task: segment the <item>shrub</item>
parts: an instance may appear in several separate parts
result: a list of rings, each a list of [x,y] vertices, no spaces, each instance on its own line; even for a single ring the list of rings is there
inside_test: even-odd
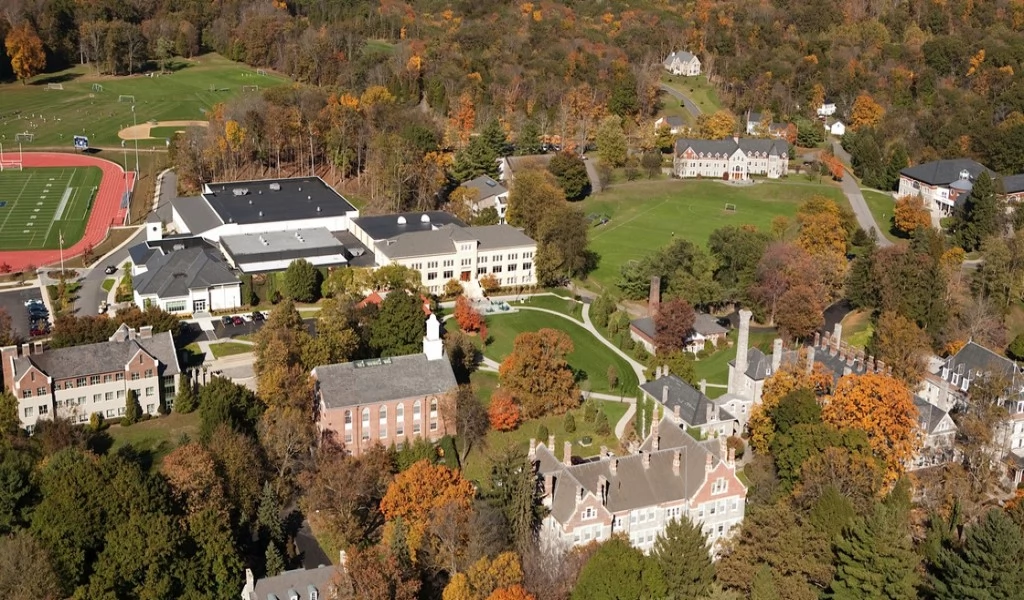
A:
[[[596,418],[595,425],[595,431],[598,435],[605,436],[610,434],[611,429],[607,414],[603,411],[599,411]]]
[[[304,259],[297,259],[290,263],[284,274],[284,287],[289,298],[299,302],[314,302],[319,299],[321,283],[319,271],[310,263]]]
[[[487,274],[479,279],[479,283],[486,294],[491,294],[500,290],[500,280],[493,274]]]
[[[1016,336],[1007,348],[1007,355],[1016,360],[1024,360],[1024,332]]]
[[[90,417],[90,427],[95,431],[99,431],[103,429],[105,424],[103,414],[98,412],[93,412]]]
[[[542,424],[538,427],[536,436],[538,441],[542,442],[546,444],[549,437],[550,433],[546,425]]]
[[[745,442],[739,437],[734,435],[727,438],[727,447],[735,451],[735,456],[737,459],[742,458],[745,452]]]
[[[444,286],[444,293],[445,297],[453,297],[460,296],[464,293],[464,288],[458,280],[454,279],[450,279]]]
[[[571,412],[567,412],[564,418],[563,424],[563,428],[566,433],[574,433],[576,430],[576,424],[574,416]]]
[[[501,431],[510,431],[516,429],[521,421],[521,411],[519,406],[515,401],[510,394],[502,390],[496,390],[492,396],[492,400],[488,410],[488,416],[491,427],[496,430]]]
[[[598,411],[596,403],[592,398],[588,398],[583,404],[584,412],[584,421],[590,423],[594,422],[597,417]]]

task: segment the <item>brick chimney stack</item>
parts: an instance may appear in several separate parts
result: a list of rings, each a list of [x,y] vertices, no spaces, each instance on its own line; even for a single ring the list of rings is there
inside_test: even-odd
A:
[[[653,317],[657,314],[660,305],[661,289],[660,291],[661,281],[660,276],[652,276],[650,285],[648,311],[648,316]]]
[[[572,441],[565,441],[563,447],[564,447],[563,458],[563,462],[567,467],[572,465]]]
[[[747,371],[748,364],[747,362],[748,358],[750,321],[752,317],[752,312],[748,310],[744,309],[739,311],[739,316],[736,358],[735,360],[736,372],[739,376]]]
[[[842,327],[841,323],[837,323],[834,325],[833,336],[833,343],[838,347],[842,340]]]
[[[807,355],[806,372],[809,376],[813,371],[815,359],[816,350],[814,346],[807,348]]]
[[[772,365],[772,373],[777,373],[781,366],[783,351],[783,340],[780,338],[776,338],[773,342]]]
[[[681,454],[680,450],[675,450],[673,453],[673,460],[672,467],[674,475],[678,476],[680,472],[681,460]]]
[[[735,468],[735,449],[729,447],[727,457],[727,465],[730,467]]]
[[[712,466],[713,458],[710,452],[706,456],[705,468],[706,472],[708,472],[712,471]]]

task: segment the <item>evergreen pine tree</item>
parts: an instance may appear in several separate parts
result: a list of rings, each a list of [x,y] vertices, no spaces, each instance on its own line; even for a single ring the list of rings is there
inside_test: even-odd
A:
[[[899,503],[877,504],[871,515],[859,520],[836,541],[836,571],[828,597],[837,600],[860,600],[865,598],[898,599],[915,597],[918,578],[916,571],[919,559],[912,547],[909,528],[909,510]]]
[[[599,435],[609,435],[611,429],[607,414],[603,411],[599,411],[595,421],[595,432]]]
[[[662,570],[669,592],[669,597],[678,600],[688,600],[707,596],[714,581],[715,571],[708,549],[707,539],[700,527],[686,518],[672,520],[662,533],[656,538],[651,555]]]
[[[985,238],[999,233],[1003,220],[1002,202],[996,196],[994,183],[986,170],[979,175],[974,183],[971,192],[963,203],[957,206],[955,214],[954,235],[957,244],[967,251],[977,250]]]
[[[498,159],[508,154],[508,143],[507,138],[499,122],[494,118],[477,137],[473,137],[465,148],[456,154],[451,172],[453,178],[460,182],[464,182],[481,175],[488,175],[496,178],[499,174]]]
[[[771,569],[768,565],[762,565],[757,571],[754,576],[751,583],[750,600],[782,600],[772,574]]]
[[[283,556],[277,546],[277,542],[270,541],[267,546],[265,554],[265,564],[266,576],[271,577],[279,574],[285,570],[285,565]]]
[[[887,187],[883,188],[888,191],[895,190],[899,181],[900,171],[910,165],[907,150],[903,144],[897,142],[890,151],[887,166],[886,179]]]
[[[122,419],[122,424],[127,426],[136,423],[141,419],[142,413],[141,407],[138,398],[137,394],[134,389],[128,389],[126,396],[126,404],[125,413]]]
[[[873,272],[875,260],[875,247],[873,243],[859,256],[854,260],[849,272],[846,283],[847,297],[853,306],[859,308],[870,308],[876,306],[878,302],[877,288]],[[885,227],[884,223],[879,225]]]
[[[186,374],[183,373],[179,375],[178,388],[174,402],[174,409],[176,413],[186,414],[195,411],[198,407],[198,394],[194,384]]]
[[[515,151],[515,155],[521,156],[538,154],[542,151],[541,132],[537,123],[533,120],[529,120],[524,123],[522,128],[517,135]]]
[[[576,424],[574,416],[571,412],[566,412],[563,423],[563,428],[566,433],[574,433],[576,430]]]
[[[263,535],[270,543],[284,543],[284,534],[278,498],[269,481],[264,484],[259,505],[257,515],[257,522]]]
[[[1020,598],[1024,587],[1024,571],[1018,567],[1024,560],[1024,534],[1019,526],[1001,509],[991,509],[980,521],[967,527],[964,532],[962,544],[957,545],[947,544],[941,549],[932,565],[930,581],[933,597],[939,600],[998,600]]]

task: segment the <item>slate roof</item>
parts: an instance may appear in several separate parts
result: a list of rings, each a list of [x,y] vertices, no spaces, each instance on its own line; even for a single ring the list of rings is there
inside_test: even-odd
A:
[[[1010,194],[1024,192],[1024,174],[1018,174],[1016,175],[1005,176],[1001,178],[1003,193]]]
[[[707,458],[711,455],[713,468],[721,462],[721,458],[709,449],[711,445],[719,445],[718,441],[699,443],[665,418],[658,424],[660,448],[657,452],[650,452],[651,437],[645,442],[646,452],[618,457],[610,457],[566,467],[543,442],[536,447],[539,475],[553,474],[554,478],[554,493],[551,503],[551,515],[558,521],[563,523],[570,519],[575,511],[579,486],[600,498],[599,477],[603,475],[608,483],[606,508],[614,513],[690,499],[698,492],[705,481]],[[673,472],[673,461],[677,449],[681,455],[678,475]],[[644,453],[650,456],[650,467],[643,467]],[[612,473],[611,464],[614,460],[617,469]]]
[[[697,313],[693,328],[696,332],[704,336],[718,335],[727,333],[727,329],[719,324],[716,318],[706,313]]]
[[[647,316],[630,321],[630,326],[636,329],[653,340],[656,336],[656,328],[653,317]]]
[[[391,259],[419,257],[454,253],[454,243],[476,241],[478,251],[488,251],[533,245],[535,242],[518,229],[506,224],[495,225],[472,227],[445,225],[436,230],[415,232],[398,236],[385,245],[378,245],[378,251]]]
[[[930,403],[926,400],[916,395],[913,398],[914,404],[918,411],[918,425],[925,434],[932,434],[944,418],[948,413],[940,408]]]
[[[318,366],[313,370],[323,402],[328,409],[446,393],[458,386],[448,357],[431,361],[422,353],[381,359]]]
[[[771,367],[771,358],[758,348],[749,348],[747,356],[747,365],[746,376],[755,381],[759,381],[764,379],[770,375]],[[735,368],[735,360],[731,360],[728,364]]]
[[[687,148],[691,148],[698,155],[702,154],[706,156],[723,155],[729,156],[740,150],[747,154],[754,153],[760,153],[772,156],[788,156],[789,143],[783,140],[752,138],[732,138],[721,140],[684,139],[676,140],[675,150],[677,155],[681,155]]]
[[[289,592],[294,591],[300,600],[309,600],[311,596],[310,586],[316,589],[318,597],[322,599],[330,597],[329,590],[331,581],[337,570],[334,566],[327,565],[312,569],[297,569],[283,572],[273,577],[266,577],[256,581],[253,592],[247,600],[267,600],[272,593],[279,600],[289,600],[294,596]]]
[[[71,379],[90,375],[123,371],[127,363],[141,350],[156,358],[161,365],[160,375],[167,376],[178,374],[179,370],[175,346],[170,332],[163,332],[146,339],[135,338],[120,342],[110,341],[78,346],[45,350],[41,353],[21,357],[14,360],[16,374],[25,372],[31,364],[54,379]],[[128,332],[127,326],[122,324],[119,331]]]
[[[693,59],[694,55],[687,51],[677,51],[670,53],[663,63],[666,67],[667,66],[671,65],[672,61],[677,58],[683,62],[687,62]]]
[[[1011,382],[1021,373],[1018,366],[1012,361],[976,343],[971,340],[952,357],[948,358],[944,365],[950,376],[955,372],[963,375],[989,372],[1000,373]]]
[[[844,376],[846,369],[850,369],[851,374],[855,374],[860,375],[866,373],[866,365],[864,361],[854,360],[852,367],[843,360],[838,351],[834,356],[830,354],[826,348],[819,348],[815,350],[814,359],[815,363],[820,364],[830,371],[836,379]]]
[[[180,197],[172,200],[172,208],[184,222],[190,233],[197,235],[218,227],[224,223],[203,197]]]
[[[674,374],[669,374],[658,379],[644,383],[639,387],[654,400],[664,405],[667,411],[674,414],[676,407],[679,406],[679,417],[690,426],[695,427],[709,423],[708,416],[708,410],[717,411],[717,419],[713,419],[709,422],[734,420],[734,416],[727,411],[717,405],[705,395]]]
[[[222,285],[238,284],[239,280],[222,259],[212,251],[202,248],[188,248],[152,257],[146,264],[147,271],[136,276],[134,280],[134,290],[143,296],[152,295],[163,298],[171,298],[188,296],[189,290]]]
[[[971,179],[976,179],[981,173],[986,171],[995,176],[994,172],[974,160],[962,159],[946,159],[929,162],[902,169],[900,174],[930,185],[948,185],[961,179],[960,173],[965,170],[970,174]]]
[[[478,251],[487,251],[533,245],[535,241],[525,234],[522,230],[506,224],[478,226],[465,228],[466,232],[471,239],[475,239],[479,242]]]
[[[685,121],[682,117],[675,115],[669,116],[664,116],[660,118],[663,122],[671,127],[681,127],[685,125]]]
[[[489,176],[483,175],[463,183],[461,186],[476,191],[476,196],[474,200],[478,202],[492,197],[507,194],[508,190],[502,185]]]
[[[357,211],[348,201],[318,177],[298,177],[294,178],[212,183],[206,185],[202,196],[222,221],[242,224],[263,223],[342,216]],[[236,195],[236,190],[247,190],[244,195]]]
[[[414,232],[430,231],[449,224],[465,226],[459,219],[450,213],[442,211],[430,211],[426,212],[411,212],[361,217],[353,219],[353,223],[365,232],[370,239],[375,240],[387,239]],[[422,220],[425,215],[429,219],[426,221]]]

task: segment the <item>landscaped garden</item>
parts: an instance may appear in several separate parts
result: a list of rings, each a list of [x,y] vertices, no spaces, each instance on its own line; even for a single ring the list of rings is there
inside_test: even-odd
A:
[[[219,342],[217,343],[211,343],[209,347],[211,352],[215,358],[221,358],[234,355],[249,353],[254,352],[254,345],[237,342]]]
[[[896,242],[900,240],[903,236],[894,229],[893,218],[895,202],[891,195],[876,191],[862,189],[861,191],[869,210],[881,233],[891,241]]]

